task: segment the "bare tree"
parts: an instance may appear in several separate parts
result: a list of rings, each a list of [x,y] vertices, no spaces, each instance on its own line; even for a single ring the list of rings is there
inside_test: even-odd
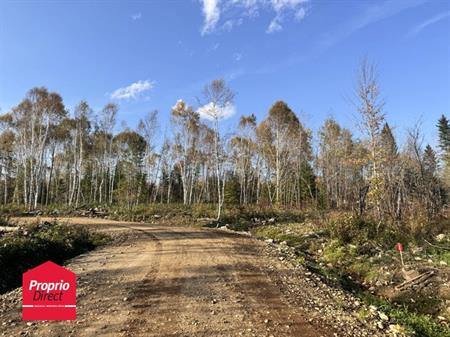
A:
[[[100,169],[101,175],[101,180],[99,188],[99,201],[112,203],[114,188],[114,181],[117,162],[117,157],[113,153],[113,130],[115,126],[119,108],[116,104],[110,103],[101,110],[99,117],[99,128],[103,135],[103,146],[102,161]]]
[[[225,81],[221,79],[217,79],[206,85],[203,91],[203,105],[200,109],[206,117],[212,121],[214,134],[214,158],[216,175],[218,204],[217,216],[217,220],[220,220],[224,202],[225,180],[225,172],[224,168],[225,156],[223,141],[221,137],[219,124],[222,119],[226,117],[226,111],[232,108],[233,101],[235,95],[231,89],[226,85]]]
[[[380,139],[381,129],[384,123],[385,115],[383,111],[384,103],[380,96],[380,87],[379,87],[377,70],[374,64],[369,62],[367,58],[363,58],[358,71],[358,78],[356,92],[356,96],[358,100],[358,104],[357,108],[361,118],[363,129],[368,137],[368,142],[370,169],[368,201],[377,211],[379,220],[381,220],[381,204],[383,197],[383,182],[380,173],[380,163],[383,159],[383,153],[381,149],[381,144]]]
[[[174,144],[173,149],[175,152],[181,176],[183,192],[183,204],[190,204],[192,200],[192,193],[196,177],[196,171],[198,163],[198,155],[197,157],[199,139],[200,119],[199,114],[196,112],[182,100],[178,100],[178,101],[172,110],[172,116],[171,121],[174,131]]]
[[[152,195],[151,199],[154,201],[156,199],[159,187],[158,181],[160,172],[161,164],[161,156],[155,152],[155,138],[157,130],[159,126],[158,121],[158,110],[153,110],[147,114],[144,118],[139,121],[138,126],[138,132],[145,140],[147,145],[144,160],[144,164],[146,172],[147,180],[152,190]]]

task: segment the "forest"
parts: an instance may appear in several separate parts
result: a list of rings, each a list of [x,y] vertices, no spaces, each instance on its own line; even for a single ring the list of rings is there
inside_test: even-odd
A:
[[[207,203],[216,205],[218,221],[224,207],[255,205],[266,207],[302,209],[308,207],[324,210],[344,210],[379,223],[405,226],[412,231],[422,231],[428,222],[441,216],[447,203],[450,157],[450,123],[444,115],[436,122],[436,132],[439,136],[439,148],[424,144],[420,124],[408,130],[404,144],[398,144],[384,111],[384,103],[376,67],[365,59],[358,68],[354,96],[354,107],[362,137],[357,137],[332,118],[326,119],[317,134],[312,133],[285,101],[274,102],[264,119],[259,122],[253,114],[241,117],[236,130],[225,133],[221,127],[223,112],[233,101],[235,94],[224,80],[215,80],[206,85],[199,101],[207,119],[200,118],[199,110],[178,99],[170,112],[170,132],[160,141],[156,136],[161,134],[157,111],[150,111],[134,130],[127,127],[119,129],[117,125],[118,105],[110,102],[100,111],[93,111],[88,102],[82,101],[70,111],[59,94],[41,86],[31,89],[17,105],[0,117],[0,202],[4,205],[21,205],[31,210],[52,205],[60,205],[75,209],[84,205],[120,205],[131,211],[139,205],[181,203],[187,205]]]
[[[0,1],[0,183],[0,336],[137,337],[450,337],[450,0],[385,0],[345,1],[316,0],[70,1],[58,0]],[[68,289],[39,288],[34,285],[68,284]]]
[[[171,109],[169,131],[163,134],[158,111],[149,111],[134,130],[118,123],[119,105],[110,102],[97,112],[85,101],[81,101],[72,109],[66,108],[62,96],[43,87],[32,88],[18,104],[0,116],[0,230],[7,230],[0,239],[0,269],[7,271],[0,280],[0,291],[6,292],[20,285],[22,272],[49,259],[63,263],[78,255],[102,246],[99,251],[115,249],[114,230],[127,228],[137,236],[161,230],[159,241],[171,236],[177,250],[181,237],[193,247],[206,240],[215,246],[219,239],[236,243],[237,237],[228,237],[228,230],[243,231],[275,249],[276,261],[287,261],[304,272],[295,282],[316,280],[308,294],[318,302],[312,310],[318,310],[323,300],[316,290],[316,281],[326,286],[334,300],[331,323],[343,305],[352,307],[354,325],[364,323],[370,334],[382,331],[399,336],[413,335],[435,337],[448,336],[448,322],[450,315],[448,284],[448,203],[450,183],[450,122],[444,114],[435,122],[438,145],[425,144],[420,122],[407,130],[402,142],[395,138],[395,128],[389,124],[376,66],[364,59],[358,67],[352,106],[355,117],[355,132],[341,125],[332,117],[327,118],[317,132],[313,132],[290,107],[289,103],[281,100],[274,102],[263,119],[258,121],[254,114],[240,116],[238,126],[232,131],[223,124],[237,95],[226,81],[218,79],[206,84],[195,108],[180,98]],[[160,253],[146,250],[153,245],[150,233],[141,243],[137,256],[120,262],[128,267],[129,261],[153,260]],[[102,221],[111,222],[108,234],[91,230]],[[258,240],[247,240],[256,246],[250,249],[243,241],[238,251],[247,249],[250,257],[254,254]],[[394,248],[403,243],[407,248],[399,260]],[[93,225],[91,229],[66,225],[71,221]],[[48,217],[43,222],[35,215],[54,216],[53,224]],[[25,221],[25,225],[15,225],[13,216]],[[207,253],[192,260],[202,264]],[[227,256],[231,253],[227,247],[218,256]],[[81,216],[96,216],[96,220],[84,220]],[[212,232],[201,227],[221,227]],[[209,249],[204,246],[197,250],[203,254]],[[26,225],[27,218],[37,222]],[[88,214],[79,210],[97,210]],[[354,336],[355,330],[349,329],[349,336]],[[336,288],[345,292],[336,295]],[[135,227],[138,219],[142,227]]]

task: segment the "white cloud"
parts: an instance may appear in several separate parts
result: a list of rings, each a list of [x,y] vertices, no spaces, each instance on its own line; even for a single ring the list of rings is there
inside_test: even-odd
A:
[[[213,121],[217,118],[220,120],[223,120],[229,118],[235,114],[236,112],[235,106],[233,104],[229,104],[223,108],[215,107],[212,102],[211,102],[199,108],[198,107],[197,113],[198,112],[201,118]]]
[[[236,19],[230,19],[226,21],[225,22],[222,27],[224,30],[229,32],[230,31],[235,27],[240,26],[243,22],[243,18],[240,18]]]
[[[294,9],[299,8],[297,7],[309,1],[307,0],[270,0],[272,6],[276,12],[280,12],[284,10],[285,9]]]
[[[223,25],[224,30],[229,31],[231,31],[233,29],[234,25],[234,20],[227,20]]]
[[[148,91],[154,88],[154,82],[147,80],[140,80],[138,81],[133,83],[128,86],[117,89],[110,95],[110,98],[113,99],[121,100],[126,99],[135,99],[140,96],[143,92]]]
[[[276,14],[275,18],[273,18],[266,31],[268,33],[273,33],[281,31],[283,28],[281,24],[285,15],[291,12],[295,12],[295,19],[299,22],[303,20],[306,15],[306,9],[302,6],[310,0],[270,0],[271,5]]]
[[[202,0],[203,7],[204,23],[202,31],[202,35],[214,32],[218,27],[226,31],[231,31],[233,28],[242,24],[244,18],[254,18],[258,16],[261,11],[266,11],[273,12],[275,15],[266,31],[266,32],[271,33],[282,30],[282,22],[293,17],[298,22],[302,21],[307,13],[305,6],[311,0]],[[224,22],[219,24],[220,18],[224,18]]]
[[[207,48],[207,52],[214,52],[218,50],[220,46],[220,43],[216,43],[211,46],[212,47]]]
[[[240,53],[234,53],[233,57],[235,61],[239,62],[242,58],[242,54]]]
[[[369,6],[361,13],[350,20],[346,20],[342,26],[333,29],[328,32],[319,40],[318,45],[320,51],[324,51],[344,40],[356,32],[366,27],[396,15],[412,8],[422,5],[428,1],[426,0],[398,0],[396,1],[386,1],[380,4],[376,4]]]
[[[297,21],[300,21],[304,19],[306,15],[306,12],[304,8],[301,8],[296,12],[295,17]]]
[[[132,20],[135,21],[141,19],[142,15],[142,13],[140,12],[138,13],[136,13],[131,16]]]
[[[275,17],[271,22],[266,31],[268,33],[273,33],[281,31],[283,29],[279,22],[279,21],[278,17]]]
[[[204,25],[202,29],[202,35],[203,35],[212,31],[215,29],[220,17],[220,15],[219,0],[202,0],[203,4]]]
[[[450,17],[450,11],[448,11],[439,14],[423,22],[412,29],[410,31],[407,36],[412,36],[417,34],[421,31],[427,27],[440,21],[446,19],[444,18]]]

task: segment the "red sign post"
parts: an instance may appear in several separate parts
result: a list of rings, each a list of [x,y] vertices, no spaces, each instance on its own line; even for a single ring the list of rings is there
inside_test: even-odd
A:
[[[50,261],[48,261],[28,271],[23,274],[22,295],[22,316],[23,320],[76,320],[76,274]]]
[[[401,260],[402,266],[404,269],[404,264],[402,252],[403,252],[403,246],[400,242],[396,244],[396,249],[399,251]]]

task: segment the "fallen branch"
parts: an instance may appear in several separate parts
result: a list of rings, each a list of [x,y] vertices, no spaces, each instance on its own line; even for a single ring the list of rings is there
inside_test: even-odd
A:
[[[425,242],[431,246],[435,248],[446,250],[449,250],[450,252],[450,248],[448,247],[446,247],[435,245],[431,243],[425,239],[424,240]]]
[[[395,287],[397,289],[395,290],[403,291],[409,288],[419,286],[423,284],[430,278],[435,275],[435,272],[436,271],[432,270],[421,274],[416,277],[415,277],[410,280],[406,281]]]

